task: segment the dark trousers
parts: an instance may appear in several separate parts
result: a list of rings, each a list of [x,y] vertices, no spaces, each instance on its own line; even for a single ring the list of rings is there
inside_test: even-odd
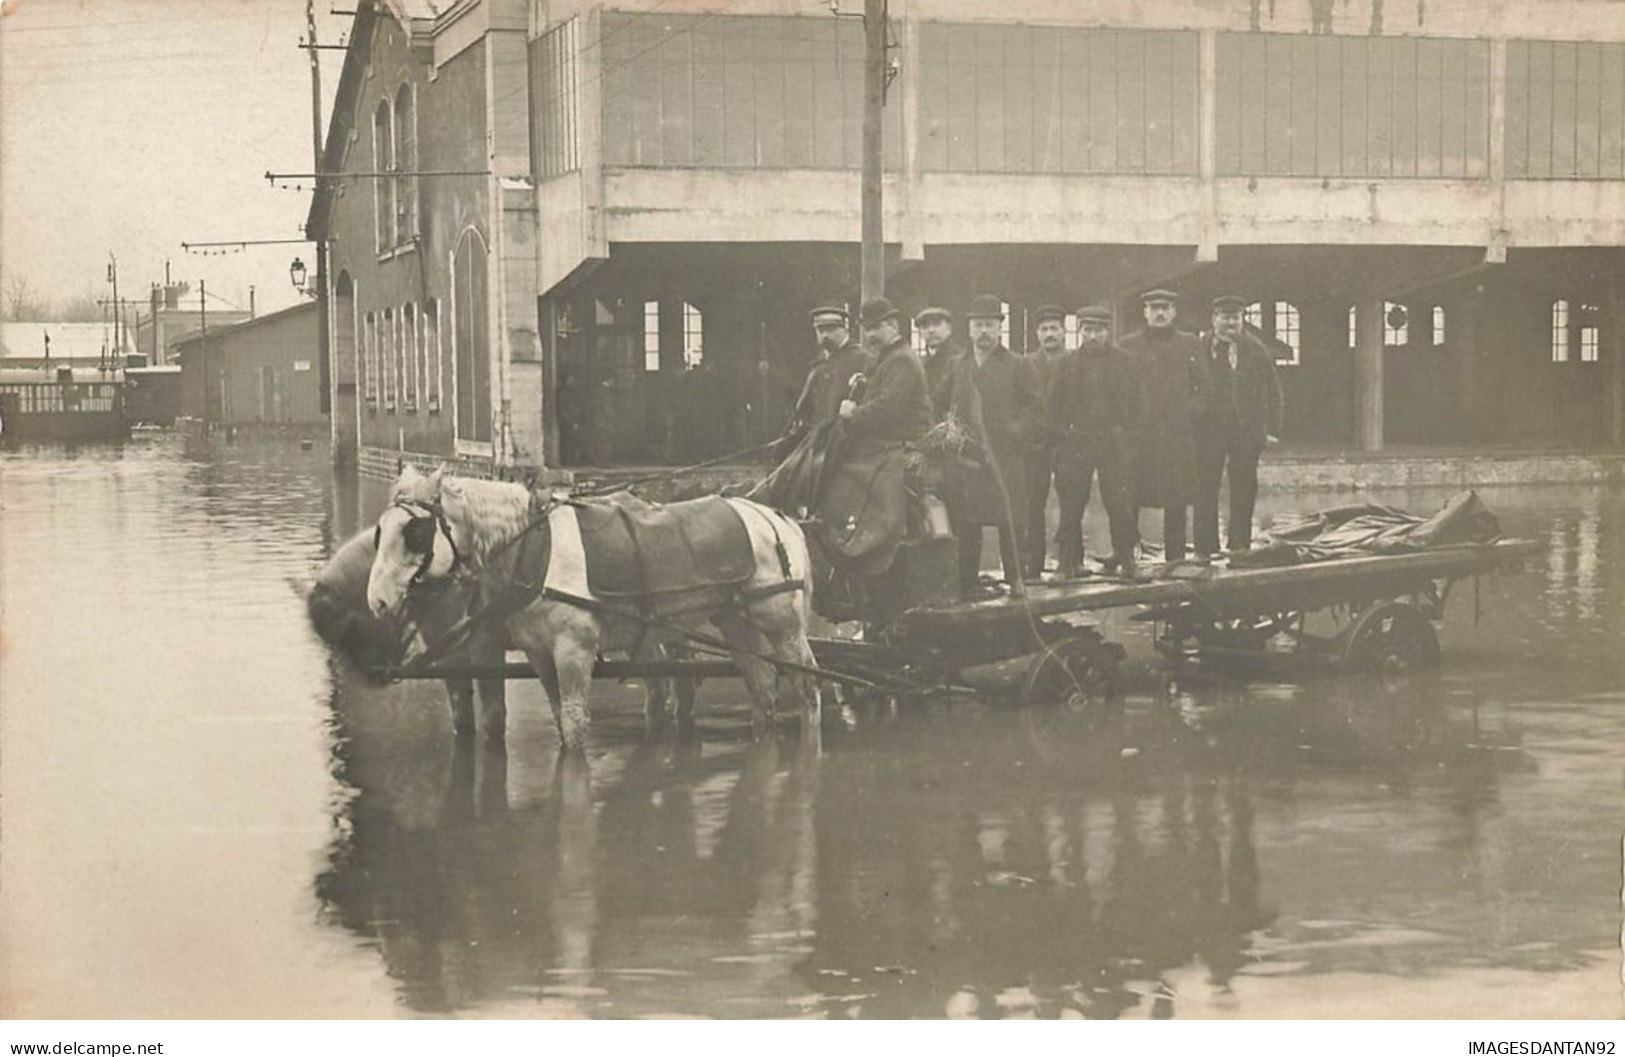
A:
[[[1138,534],[1131,492],[1131,477],[1126,460],[1105,450],[1103,442],[1062,449],[1055,457],[1055,485],[1060,504],[1060,521],[1057,533],[1057,547],[1063,561],[1081,561],[1084,555],[1083,520],[1096,478],[1109,521],[1113,559],[1132,562]]]
[[[997,527],[1002,567],[1005,581],[1013,585],[1023,582],[1019,558],[1019,545],[1014,532],[1007,527],[974,525],[963,529],[955,528],[958,550],[960,583],[962,591],[967,591],[974,587],[978,579],[983,539],[983,528],[988,527]]]
[[[1025,515],[1024,568],[1027,577],[1037,579],[1044,570],[1047,546],[1046,510],[1052,480],[1056,480],[1057,494],[1059,490],[1053,452],[1048,448],[1027,453],[1025,460],[1026,488],[1026,511],[1017,513]]]
[[[1165,562],[1174,562],[1184,558],[1187,550],[1187,522],[1189,506],[1166,506],[1162,507]],[[1135,524],[1138,528],[1139,508],[1135,509]]]
[[[1193,530],[1195,548],[1198,554],[1212,555],[1218,553],[1220,540],[1218,514],[1222,478],[1228,471],[1229,481],[1228,545],[1231,550],[1245,550],[1251,546],[1253,520],[1258,490],[1257,469],[1262,447],[1256,439],[1244,433],[1233,420],[1202,419],[1197,424],[1197,491]]]

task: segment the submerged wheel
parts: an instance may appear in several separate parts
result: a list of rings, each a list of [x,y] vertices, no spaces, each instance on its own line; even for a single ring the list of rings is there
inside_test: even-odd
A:
[[[1124,654],[1123,647],[1106,642],[1093,632],[1080,632],[1050,644],[1033,658],[1022,684],[1021,699],[1024,704],[1056,704],[1076,713],[1090,713],[1102,708],[1115,699],[1118,693],[1119,666]]]
[[[1432,622],[1415,606],[1399,602],[1383,602],[1368,608],[1356,621],[1348,632],[1343,654],[1343,663],[1346,670],[1389,676],[1402,676],[1434,668],[1440,663],[1441,653],[1438,637]]]

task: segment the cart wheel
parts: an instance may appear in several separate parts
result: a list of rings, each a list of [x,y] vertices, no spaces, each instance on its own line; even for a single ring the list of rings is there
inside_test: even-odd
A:
[[[1071,711],[1088,714],[1100,709],[1117,696],[1119,665],[1124,655],[1122,647],[1105,641],[1093,632],[1081,632],[1051,644],[1035,656],[1022,683],[1021,701],[1025,704],[1059,704]]]
[[[1399,602],[1383,602],[1370,607],[1358,618],[1348,633],[1343,655],[1344,666],[1347,670],[1398,676],[1433,668],[1439,664],[1441,652],[1437,634],[1431,621],[1412,605]]]

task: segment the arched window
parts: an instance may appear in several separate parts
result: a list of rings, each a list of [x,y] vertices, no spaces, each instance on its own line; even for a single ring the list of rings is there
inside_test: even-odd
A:
[[[405,245],[411,242],[418,232],[418,201],[416,172],[418,167],[413,85],[403,84],[397,93],[394,114],[394,138],[396,171],[404,173],[394,179],[395,209],[394,245]]]
[[[1551,361],[1555,363],[1564,363],[1570,361],[1569,316],[1569,302],[1565,299],[1559,299],[1551,303]]]
[[[683,306],[684,360],[685,369],[693,369],[699,367],[703,361],[703,313],[695,306],[685,302]]]
[[[415,305],[408,303],[401,309],[401,345],[404,361],[403,382],[403,408],[415,411],[418,405],[421,377],[423,370],[421,348],[418,339],[417,310]]]
[[[396,317],[393,309],[387,308],[382,311],[379,329],[380,339],[380,358],[382,365],[380,380],[383,391],[383,403],[386,410],[392,412],[397,408],[400,380],[397,344]]]
[[[365,315],[363,333],[363,389],[365,400],[369,408],[376,410],[380,397],[377,322],[375,313],[369,312]]]
[[[425,372],[424,390],[426,408],[433,413],[442,408],[442,383],[441,379],[442,361],[440,342],[439,307],[437,300],[430,300],[423,306],[422,323]]]
[[[377,252],[382,253],[391,248],[394,231],[394,181],[387,177],[374,177],[371,181],[375,194],[375,243]],[[373,119],[373,171],[379,173],[394,172],[393,130],[389,102],[385,100],[379,103]]]
[[[1298,308],[1289,302],[1279,300],[1274,302],[1253,302],[1244,311],[1244,321],[1247,325],[1273,337],[1280,344],[1274,349],[1277,366],[1298,366],[1301,362],[1301,326]],[[1350,342],[1352,348],[1353,338],[1354,315],[1351,309],[1350,324]]]
[[[643,336],[644,368],[645,372],[658,372],[661,366],[660,349],[660,317],[658,301],[648,301],[644,303],[643,324]]]
[[[1408,311],[1404,306],[1393,302],[1385,301],[1383,307],[1384,345],[1394,347],[1408,345],[1409,329]]]
[[[459,441],[488,444],[492,441],[491,354],[488,323],[487,265],[488,249],[485,241],[477,230],[470,228],[461,236],[453,256],[452,328],[455,435]]]

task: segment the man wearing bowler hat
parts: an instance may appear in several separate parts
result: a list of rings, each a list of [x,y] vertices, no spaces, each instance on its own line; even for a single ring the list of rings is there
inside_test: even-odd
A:
[[[961,589],[967,593],[974,589],[980,565],[982,525],[998,527],[1003,574],[1014,595],[1023,595],[1021,519],[1026,508],[1025,460],[1029,447],[1043,428],[1041,401],[1031,364],[1004,347],[1000,338],[1005,311],[999,298],[982,294],[973,299],[967,318],[972,345],[970,352],[957,361],[950,391],[951,412],[977,439],[994,472],[976,476],[977,487],[969,489],[959,549]]]
[[[1130,355],[1111,342],[1111,310],[1100,304],[1078,308],[1080,347],[1062,358],[1048,392],[1050,433],[1055,447],[1055,486],[1060,500],[1060,520],[1057,536],[1060,579],[1071,579],[1083,574],[1084,542],[1082,523],[1095,478],[1109,522],[1112,551],[1103,561],[1106,571],[1132,577],[1137,536],[1132,493],[1132,476],[1135,438],[1141,426],[1142,409],[1136,366]]]
[[[1257,466],[1265,445],[1275,442],[1280,433],[1284,404],[1273,355],[1244,325],[1245,299],[1227,294],[1212,301],[1212,328],[1199,357],[1199,386],[1195,427],[1198,478],[1193,530],[1195,549],[1199,558],[1210,559],[1219,552],[1219,495],[1222,477],[1229,473],[1228,547],[1233,552],[1251,548],[1253,518],[1258,489]]]
[[[1135,498],[1137,507],[1162,507],[1165,561],[1174,562],[1185,558],[1188,508],[1195,498],[1197,477],[1194,432],[1194,400],[1197,389],[1198,357],[1204,352],[1199,338],[1176,328],[1178,294],[1161,288],[1146,291],[1141,297],[1145,327],[1121,339],[1120,347],[1135,359],[1144,407],[1144,423],[1136,453]]]
[[[873,357],[858,343],[852,339],[848,314],[844,306],[832,303],[813,309],[811,319],[819,355],[809,372],[796,405],[790,436],[802,435],[815,424],[835,419],[840,402],[849,396],[852,377],[867,373],[873,365]]]
[[[862,303],[859,319],[864,347],[875,359],[874,367],[861,386],[859,396],[848,395],[838,403],[837,413],[845,423],[846,434],[862,450],[916,441],[932,428],[932,416],[923,365],[902,334],[899,310],[884,296]]]
[[[934,421],[940,422],[947,416],[952,367],[952,361],[965,350],[953,337],[953,317],[947,310],[939,307],[927,307],[916,314],[913,321],[916,331],[920,333],[926,350],[922,356]]]
[[[1046,509],[1054,475],[1054,449],[1048,429],[1041,429],[1030,443],[1025,461],[1026,510],[1022,512],[1025,544],[1024,573],[1029,580],[1037,580],[1043,575],[1047,549]],[[1066,311],[1057,305],[1041,305],[1032,312],[1038,349],[1026,358],[1033,368],[1041,405],[1050,393],[1061,363],[1067,356],[1065,328]]]

